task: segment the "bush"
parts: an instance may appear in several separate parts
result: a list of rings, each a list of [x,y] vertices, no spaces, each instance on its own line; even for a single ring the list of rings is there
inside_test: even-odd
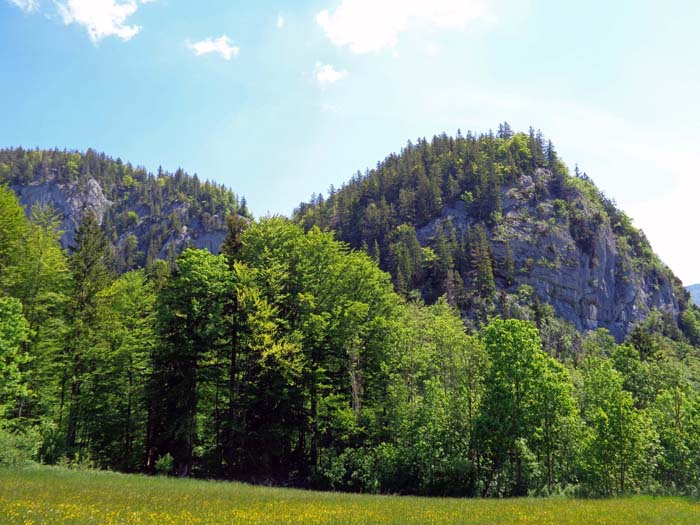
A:
[[[7,467],[20,467],[25,466],[31,463],[37,451],[39,443],[39,437],[32,432],[11,432],[4,429],[0,429],[0,466]]]
[[[324,483],[329,485],[332,490],[368,493],[378,493],[380,488],[376,474],[375,459],[372,449],[359,448],[357,449],[349,448],[337,454],[332,450],[323,451],[322,463],[320,475]]]
[[[169,453],[165,454],[165,455],[158,458],[155,463],[155,470],[158,475],[169,475],[173,472],[174,464],[174,460],[173,456]]]

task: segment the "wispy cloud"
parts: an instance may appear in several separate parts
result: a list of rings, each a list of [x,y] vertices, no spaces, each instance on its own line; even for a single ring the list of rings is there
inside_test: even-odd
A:
[[[388,47],[395,47],[401,33],[421,24],[445,28],[460,28],[477,19],[485,17],[488,13],[488,0],[342,0],[340,6],[332,11],[326,9],[317,14],[316,21],[324,31],[328,39],[336,46],[348,46],[352,52],[359,54],[379,51]]]
[[[278,14],[277,20],[276,21],[276,25],[277,29],[283,29],[285,25],[285,19],[282,14]]]
[[[228,36],[224,35],[218,38],[209,38],[196,42],[186,41],[186,45],[198,56],[213,53],[218,53],[227,61],[234,57],[238,56],[240,50],[239,46],[235,45]]]
[[[46,11],[45,5],[50,6],[48,15],[54,14],[56,9],[65,25],[76,24],[85,27],[92,42],[96,44],[105,37],[115,36],[124,41],[128,41],[141,31],[141,27],[128,23],[128,19],[137,12],[141,4],[151,3],[156,0],[43,0],[9,0],[9,2],[26,12],[33,12]]]
[[[39,6],[38,0],[9,0],[10,3],[13,4],[21,9],[26,12],[32,12],[38,10]]]
[[[75,23],[85,27],[91,40],[95,43],[106,37],[115,36],[124,41],[128,41],[141,31],[141,26],[128,24],[128,19],[137,12],[140,4],[148,3],[154,0],[130,0],[126,1],[108,0],[72,0],[62,1],[54,0],[65,25]]]
[[[314,72],[314,77],[318,84],[323,88],[325,88],[347,77],[349,72],[342,70],[340,71],[335,69],[331,64],[323,64],[317,61]]]

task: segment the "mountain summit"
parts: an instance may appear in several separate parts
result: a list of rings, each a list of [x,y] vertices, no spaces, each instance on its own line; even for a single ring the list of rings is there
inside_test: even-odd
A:
[[[399,154],[390,155],[374,169],[355,177],[339,190],[332,189],[327,198],[316,196],[295,211],[294,218],[307,228],[317,226],[335,231],[338,237],[354,248],[363,248],[380,261],[381,267],[391,273],[397,289],[408,296],[417,296],[432,304],[442,294],[460,308],[466,319],[483,320],[495,314],[536,317],[543,305],[551,305],[557,316],[573,324],[580,332],[606,327],[619,341],[654,310],[675,324],[689,299],[680,282],[654,253],[645,235],[577,168],[572,176],[557,155],[553,145],[538,132],[515,133],[504,123],[496,134],[441,136],[408,144]]]

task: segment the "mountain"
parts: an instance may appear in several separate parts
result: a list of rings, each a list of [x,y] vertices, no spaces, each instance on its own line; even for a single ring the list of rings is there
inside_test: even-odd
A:
[[[443,295],[460,308],[466,321],[479,322],[494,314],[537,318],[548,304],[557,316],[583,331],[605,328],[621,341],[635,325],[656,311],[677,329],[679,316],[689,301],[681,283],[654,253],[645,235],[577,168],[573,176],[558,157],[551,141],[546,141],[540,132],[515,133],[504,123],[497,134],[438,136],[429,141],[422,139],[387,158],[365,174],[358,174],[339,190],[331,188],[328,196],[317,195],[294,211],[294,219],[307,228],[315,226],[336,231],[336,236],[354,248],[364,248],[391,274],[398,290],[409,296],[418,296],[430,304]]]
[[[18,148],[0,150],[0,184],[7,184],[14,190],[29,214],[33,205],[49,205],[62,216],[63,244],[65,249],[73,245],[75,229],[84,211],[89,210],[95,214],[114,247],[118,271],[150,264],[154,259],[172,256],[191,244],[197,247],[217,251],[226,234],[225,219],[228,214],[233,213],[249,216],[244,200],[240,201],[232,191],[223,186],[208,182],[201,182],[196,175],[191,176],[179,169],[172,174],[159,169],[157,174],[152,174],[143,169],[91,150],[85,152],[49,150],[29,150]]]
[[[700,284],[697,284],[686,287],[687,292],[689,293],[692,300],[694,304],[700,306]]]
[[[514,133],[504,124],[496,134],[442,136],[410,143],[398,154],[392,154],[372,170],[356,175],[339,190],[331,189],[328,196],[315,195],[296,209],[293,218],[307,229],[315,226],[336,231],[336,236],[354,248],[365,249],[392,275],[397,291],[433,304],[443,294],[460,309],[466,322],[478,325],[493,314],[541,320],[555,315],[582,332],[605,327],[620,341],[637,325],[655,311],[672,330],[678,331],[678,319],[690,300],[680,281],[659,260],[642,232],[578,168],[572,176],[557,155],[552,143],[536,132]],[[117,271],[149,265],[154,259],[172,257],[189,244],[216,252],[226,234],[225,217],[232,212],[249,217],[245,202],[225,187],[190,176],[182,171],[153,173],[94,151],[27,150],[19,148],[0,150],[0,182],[12,187],[30,214],[33,204],[49,204],[63,217],[63,246],[72,246],[75,230],[84,209],[94,212],[114,247]]]

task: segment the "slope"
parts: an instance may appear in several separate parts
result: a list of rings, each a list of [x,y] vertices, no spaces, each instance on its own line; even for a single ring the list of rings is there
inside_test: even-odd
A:
[[[89,210],[95,214],[114,247],[118,271],[149,265],[154,259],[171,257],[190,244],[216,252],[225,236],[225,216],[231,213],[249,215],[245,205],[230,189],[207,181],[202,183],[196,175],[190,176],[180,169],[173,173],[167,173],[161,169],[154,175],[140,168],[91,150],[84,152],[49,150],[29,150],[19,148],[0,150],[0,184],[6,183],[14,190],[29,214],[33,205],[49,205],[62,216],[63,246],[68,249],[73,243],[75,230],[84,211]]]
[[[515,133],[504,123],[496,134],[442,136],[410,143],[398,154],[390,155],[374,169],[357,175],[339,190],[332,189],[327,198],[315,195],[295,211],[294,218],[306,228],[317,226],[335,231],[338,237],[355,248],[364,247],[393,277],[397,289],[407,295],[416,295],[431,303],[444,294],[461,309],[466,319],[479,322],[491,315],[536,316],[541,304],[550,304],[556,314],[582,331],[606,328],[620,341],[639,322],[656,310],[674,325],[689,300],[679,280],[660,262],[643,233],[577,169],[573,177],[557,155],[553,145],[538,132]]]

